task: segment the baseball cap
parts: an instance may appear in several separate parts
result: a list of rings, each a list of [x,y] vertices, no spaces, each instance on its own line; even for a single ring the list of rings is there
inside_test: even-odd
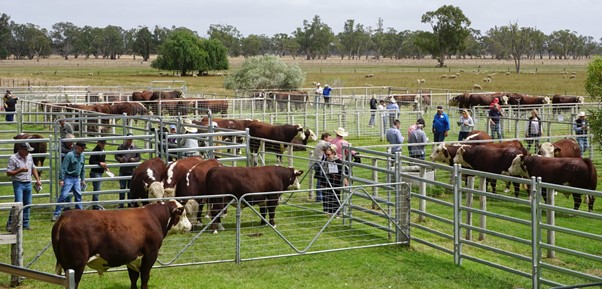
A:
[[[437,106],[437,109],[443,109],[443,107],[441,106]]]
[[[170,125],[171,130],[172,129],[176,129],[177,128],[176,125],[172,125],[174,124]]]
[[[76,143],[76,146],[83,147],[81,148],[86,148],[86,143],[81,141],[80,141]]]

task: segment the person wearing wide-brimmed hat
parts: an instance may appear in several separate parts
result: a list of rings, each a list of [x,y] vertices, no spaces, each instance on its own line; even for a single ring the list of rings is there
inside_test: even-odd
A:
[[[387,111],[388,111],[389,127],[393,127],[394,125],[394,120],[398,118],[399,114],[399,107],[394,97],[390,97],[389,99],[389,103],[386,107]]]
[[[581,150],[581,154],[583,157],[583,153],[588,149],[588,139],[587,135],[588,133],[589,125],[586,119],[586,116],[584,111],[582,111],[578,113],[577,118],[573,126],[573,129],[578,136],[576,138]]]
[[[199,156],[200,154],[198,150],[199,146],[198,139],[191,137],[189,138],[184,138],[182,142],[182,148],[187,148],[191,150],[184,152],[184,156],[188,157],[191,156]],[[193,125],[192,120],[188,119],[187,119],[183,121],[184,125],[185,134],[190,134],[197,133],[198,129],[196,127],[190,126]]]
[[[337,156],[339,159],[343,159],[343,155],[347,155],[347,151],[343,152],[343,146],[350,146],[351,144],[345,140],[344,141],[344,137],[348,136],[348,132],[343,128],[339,127],[335,132],[336,137],[331,141],[331,144],[333,144],[337,146],[337,151],[336,149]],[[352,156],[356,156],[356,152],[352,150],[351,152]]]
[[[87,143],[79,141],[75,145],[75,149],[67,153],[61,164],[59,176],[59,185],[61,189],[57,203],[72,202],[69,193],[72,192],[74,197],[74,201],[78,203],[82,201],[82,189],[85,185],[85,169],[84,171],[85,160],[83,154]],[[57,204],[52,219],[55,222],[59,216],[63,206]],[[78,210],[83,208],[81,204],[76,204],[75,206]]]
[[[16,154],[11,155],[9,159],[6,174],[11,177],[15,202],[22,202],[25,207],[23,214],[23,229],[29,230],[30,228],[29,224],[30,208],[27,206],[32,203],[32,174],[35,178],[38,189],[41,185],[40,178],[37,169],[34,164],[33,159],[30,153],[34,150],[29,143],[21,143],[17,145],[18,150]],[[5,230],[10,231],[12,227],[12,214],[11,212]]]
[[[117,154],[115,154],[115,158],[118,162],[122,164],[129,163],[135,163],[141,161],[141,156],[139,152],[131,152],[132,150],[136,150],[138,149],[133,142],[133,138],[129,138],[134,134],[128,133],[125,140],[122,144],[118,146],[117,150],[124,151]],[[120,167],[119,172],[119,176],[131,176],[135,168],[132,164],[131,166],[124,166]],[[128,190],[127,197],[129,199],[131,198],[129,191],[131,185],[129,179],[125,179],[123,180],[119,180],[120,188],[122,190]],[[126,193],[122,191],[119,195],[119,199],[123,201],[126,197]],[[123,202],[118,207],[123,208],[124,207]],[[130,202],[128,205],[130,207],[134,205]]]

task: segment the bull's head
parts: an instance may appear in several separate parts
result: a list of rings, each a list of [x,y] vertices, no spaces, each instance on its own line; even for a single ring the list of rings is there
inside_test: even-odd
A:
[[[513,160],[511,165],[508,169],[509,174],[513,176],[523,177],[528,178],[530,177],[528,172],[524,164],[524,160],[525,156],[522,154],[518,154]]]
[[[299,176],[303,175],[303,170],[297,170],[293,168],[289,168],[293,171],[293,175],[290,180],[287,190],[298,190],[301,188],[299,180]]]
[[[543,142],[538,148],[538,154],[544,157],[553,157],[555,153],[555,149],[552,143],[548,142]]]
[[[297,129],[296,128],[297,132],[296,138],[297,137],[302,140],[305,140],[306,137],[304,131],[303,127],[300,125],[296,125]]]
[[[464,147],[460,147],[457,151],[455,156],[453,160],[455,162],[453,163],[459,164],[466,168],[472,168],[472,166],[466,162],[463,158],[463,154],[465,153],[465,149]]]
[[[442,142],[434,149],[430,156],[431,161],[435,162],[440,161],[438,162],[448,163],[449,161],[449,153],[445,145],[446,144]]]
[[[188,232],[192,229],[192,225],[187,217],[185,208],[177,201],[171,200],[166,203],[171,209],[170,213],[170,217],[168,225],[168,234],[172,234],[179,233]]]

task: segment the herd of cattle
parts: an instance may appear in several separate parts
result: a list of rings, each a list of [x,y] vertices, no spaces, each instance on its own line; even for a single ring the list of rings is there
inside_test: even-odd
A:
[[[498,92],[496,93],[483,94],[479,93],[468,93],[460,94],[451,98],[448,104],[451,106],[457,106],[461,108],[470,108],[474,106],[488,106],[497,98],[500,104],[507,105],[542,105],[546,104],[569,105],[583,103],[585,98],[581,96],[576,96],[554,95],[551,99],[547,96],[534,96],[523,94]]]
[[[541,177],[544,182],[591,190],[596,190],[597,184],[597,169],[589,158],[582,158],[579,146],[574,139],[563,139],[553,143],[544,142],[539,146],[537,155],[530,155],[519,140],[496,142],[468,142],[452,144],[440,143],[432,152],[429,158],[433,161],[445,163],[450,165],[459,164],[464,167],[489,173],[502,174],[525,178],[536,177]],[[581,194],[573,193],[574,209],[578,210],[582,202]],[[588,211],[593,211],[595,196],[586,196],[586,202],[588,206]],[[489,179],[488,182],[491,186],[491,192],[496,193],[496,179]],[[487,136],[483,137],[484,132],[475,131],[480,137],[471,139],[491,139]],[[514,185],[515,197],[519,197],[519,185]],[[546,200],[547,194],[544,189],[543,195]],[[530,199],[530,191],[527,190]]]

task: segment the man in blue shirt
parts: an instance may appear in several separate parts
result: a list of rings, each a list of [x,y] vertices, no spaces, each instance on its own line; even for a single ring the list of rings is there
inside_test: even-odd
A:
[[[392,97],[390,97],[389,102],[389,103],[386,107],[386,109],[388,113],[389,123],[389,127],[393,127],[394,125],[394,120],[398,118],[399,108],[399,107],[396,102],[396,100]]]
[[[450,125],[448,115],[443,112],[443,107],[438,105],[437,112],[434,117],[432,127],[432,131],[434,135],[434,142],[443,142],[447,136],[450,129]]]
[[[401,144],[403,143],[404,139],[399,129],[400,127],[400,121],[398,120],[394,120],[393,122],[393,126],[387,130],[386,134],[386,138],[389,143],[396,145],[391,147],[391,153],[394,154],[399,151],[400,153],[401,151]]]
[[[330,107],[330,93],[332,89],[328,84],[326,84],[323,89],[322,92],[325,104],[326,107]]]
[[[75,202],[82,202],[82,187],[85,186],[85,173],[84,169],[85,161],[83,154],[87,144],[81,141],[76,143],[74,150],[67,153],[61,164],[59,176],[59,185],[61,189],[60,195],[57,201],[58,203],[71,202],[69,195],[69,191],[73,191],[74,198]],[[52,218],[53,222],[57,220],[61,211],[61,205],[57,205]],[[76,208],[78,209],[82,209],[82,205],[77,203]]]

